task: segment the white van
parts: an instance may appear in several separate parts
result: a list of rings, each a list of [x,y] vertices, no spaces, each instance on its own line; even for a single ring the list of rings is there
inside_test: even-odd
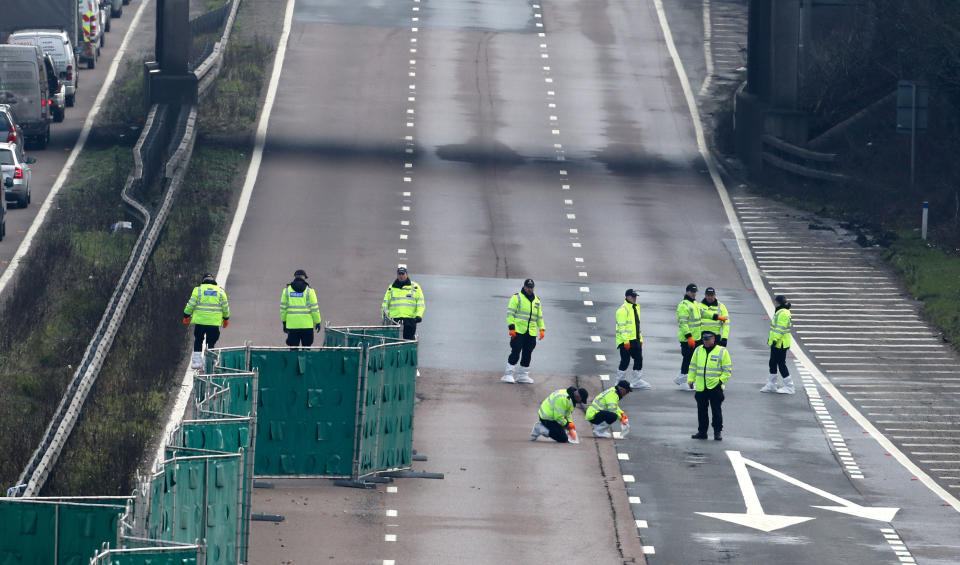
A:
[[[66,106],[70,107],[74,106],[78,82],[79,69],[78,69],[73,47],[66,31],[51,29],[30,29],[16,31],[10,35],[7,42],[11,44],[26,45],[34,45],[39,47],[52,58],[59,78],[64,86],[64,90]]]
[[[17,115],[26,141],[31,141],[42,150],[48,142],[50,135],[50,123],[53,118],[52,105],[55,92],[51,92],[45,65],[44,55],[39,47],[28,45],[16,45],[2,44],[0,48],[0,103],[12,105]]]

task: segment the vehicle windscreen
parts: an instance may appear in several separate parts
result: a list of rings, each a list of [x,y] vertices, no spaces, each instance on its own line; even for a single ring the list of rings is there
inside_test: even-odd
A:
[[[0,112],[0,132],[5,132],[9,131],[11,125],[6,113]]]
[[[15,165],[14,157],[12,151],[8,149],[0,149],[0,165]]]
[[[39,103],[40,92],[38,86],[37,65],[24,61],[6,61],[0,60],[0,103],[15,105],[19,107],[26,107]]]

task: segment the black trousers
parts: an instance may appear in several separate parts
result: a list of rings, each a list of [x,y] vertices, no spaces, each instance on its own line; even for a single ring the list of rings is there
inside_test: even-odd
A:
[[[714,432],[717,433],[723,430],[722,403],[725,397],[722,389],[720,385],[714,388],[696,392],[695,397],[697,402],[698,414],[698,432],[705,435],[709,426],[708,411],[708,405],[711,408]]]
[[[532,352],[536,346],[536,336],[518,333],[515,337],[511,338],[510,342],[511,352],[508,358],[509,365],[515,365],[519,359],[521,367],[529,367],[531,360]]]
[[[411,318],[404,318],[397,320],[401,323],[403,330],[402,338],[406,340],[414,340],[415,338],[417,326],[415,319]]]
[[[545,420],[541,418],[540,421],[549,431],[549,437],[559,443],[567,443],[569,442],[565,427],[553,420]]]
[[[194,330],[194,341],[193,352],[201,352],[204,338],[205,336],[208,348],[213,348],[218,340],[220,335],[220,326],[196,324]]]
[[[596,413],[593,418],[588,421],[596,425],[602,423],[612,424],[618,420],[618,415],[614,412],[605,410],[601,410]]]
[[[790,376],[786,363],[786,355],[789,348],[779,348],[775,346],[770,347],[769,370],[770,374],[775,374],[779,370],[780,375],[785,378]]]
[[[287,334],[286,343],[288,346],[295,347],[299,346],[308,347],[312,345],[314,340],[314,328],[290,329],[288,327]]]
[[[682,358],[680,373],[686,375],[688,372],[690,363],[695,347],[702,344],[702,341],[696,341],[695,346],[691,348],[685,340],[680,343]]]
[[[641,370],[643,365],[642,343],[637,340],[630,340],[631,349],[627,351],[622,344],[618,346],[620,357],[619,371],[627,370],[631,357],[633,360],[633,370]]]

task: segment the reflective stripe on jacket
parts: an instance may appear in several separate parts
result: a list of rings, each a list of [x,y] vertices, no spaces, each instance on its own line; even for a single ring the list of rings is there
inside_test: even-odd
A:
[[[298,292],[289,285],[282,290],[281,303],[281,321],[286,323],[287,329],[301,329],[312,328],[321,322],[321,317],[315,290],[309,286],[302,292]]]
[[[699,304],[702,319],[701,326],[701,333],[704,331],[712,331],[720,338],[728,339],[730,331],[730,321],[724,322],[712,319],[715,315],[729,318],[728,310],[723,303],[716,301],[713,305],[709,305],[701,301]]]
[[[507,324],[509,329],[512,326],[518,334],[524,334],[537,335],[540,330],[545,330],[544,321],[542,311],[542,305],[539,297],[535,296],[532,301],[525,295],[521,292],[513,295],[510,299],[507,311]]]
[[[732,363],[727,349],[717,344],[709,352],[702,345],[695,348],[691,361],[687,379],[687,383],[695,383],[695,391],[701,391],[708,389],[712,389],[728,381],[732,372]]]
[[[785,307],[781,307],[776,310],[774,317],[771,320],[771,325],[768,340],[768,345],[784,349],[791,347],[792,338],[791,334],[792,326],[792,315],[790,310]]]
[[[701,324],[701,311],[696,302],[685,296],[678,306],[676,312],[678,327],[678,339],[681,343],[687,340],[686,334],[691,334],[695,340],[700,340],[702,331]]]
[[[422,317],[425,309],[425,303],[423,294],[420,286],[413,281],[408,280],[406,285],[400,288],[391,285],[385,293],[382,304],[382,311],[388,315],[391,319],[410,318]]]
[[[555,421],[564,426],[570,421],[574,408],[574,402],[565,389],[559,389],[550,394],[542,403],[539,410],[539,417],[544,420],[551,421]]]
[[[643,341],[642,334],[639,328],[639,316],[640,306],[637,304],[632,304],[625,300],[616,312],[616,345],[635,340]]]
[[[586,419],[591,420],[598,412],[603,410],[615,412],[618,418],[622,417],[623,413],[619,406],[620,399],[615,386],[607,389],[595,397],[586,411]]]
[[[229,319],[230,312],[227,294],[223,289],[214,284],[203,284],[194,288],[184,310],[185,317],[192,317],[193,323],[200,325],[221,326],[223,319]]]

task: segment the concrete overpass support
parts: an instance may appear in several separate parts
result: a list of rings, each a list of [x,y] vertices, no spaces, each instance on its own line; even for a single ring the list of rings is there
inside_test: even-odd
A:
[[[157,28],[155,50],[156,61],[145,62],[145,102],[148,107],[154,104],[196,104],[198,97],[198,78],[188,70],[188,60],[192,39],[189,18],[189,0],[157,0]]]

